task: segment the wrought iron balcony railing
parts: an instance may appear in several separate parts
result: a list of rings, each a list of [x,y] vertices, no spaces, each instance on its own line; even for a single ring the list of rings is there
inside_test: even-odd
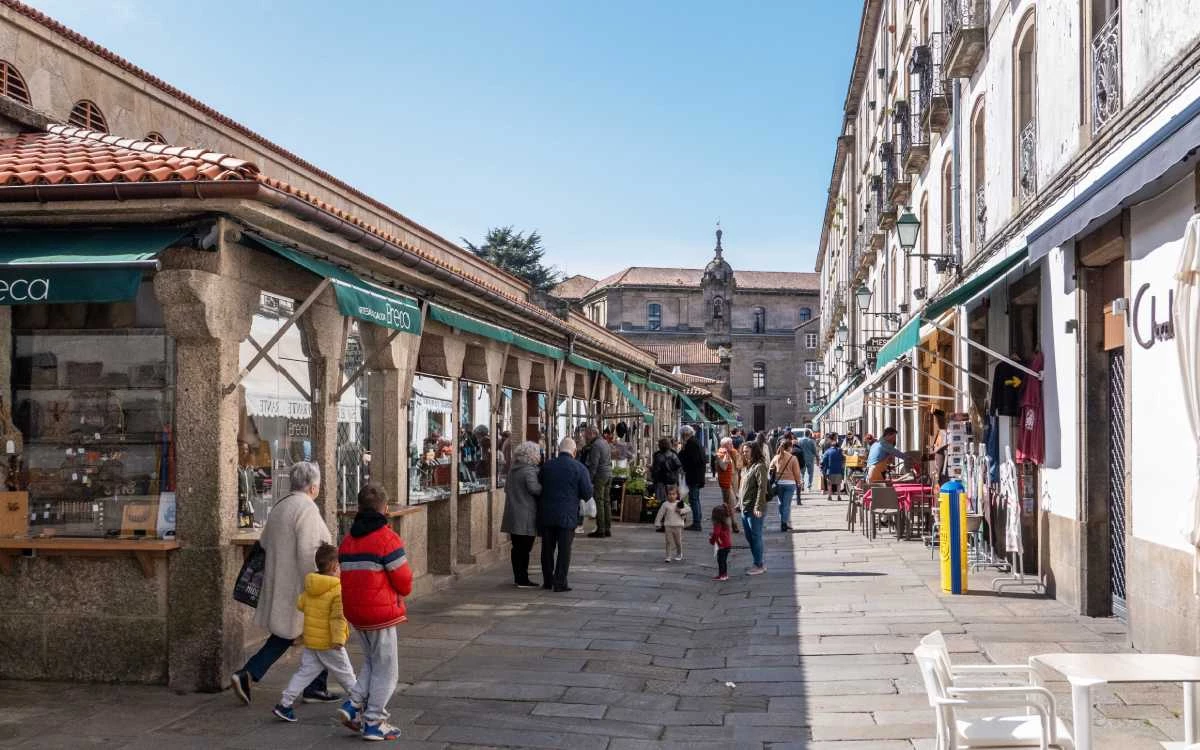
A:
[[[974,226],[975,230],[974,237],[974,246],[975,252],[980,251],[986,241],[987,233],[987,213],[985,184],[981,184],[976,187],[974,199]]]
[[[935,32],[930,34],[928,43],[914,48],[910,71],[918,75],[919,83],[917,101],[923,125],[931,131],[941,133],[948,127],[950,116],[950,102],[949,89],[944,72],[944,36],[940,33]]]
[[[1037,133],[1036,120],[1031,120],[1020,131],[1019,138],[1018,191],[1019,201],[1023,205],[1037,193],[1037,170],[1036,163]]]
[[[900,144],[900,168],[905,172],[911,174],[920,174],[928,163],[930,142],[929,133],[924,124],[921,111],[917,105],[920,90],[912,90],[909,102],[897,102],[896,127],[897,140]],[[901,114],[901,106],[905,112]]]
[[[1114,11],[1092,40],[1092,134],[1096,133],[1122,108],[1120,40],[1120,9]]]
[[[982,58],[986,44],[989,17],[987,0],[943,0],[943,25],[947,40],[945,65],[948,78],[970,77]]]

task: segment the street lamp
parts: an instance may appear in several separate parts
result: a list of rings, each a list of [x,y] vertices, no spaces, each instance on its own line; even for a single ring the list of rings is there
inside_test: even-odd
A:
[[[836,357],[840,360],[844,360],[846,352],[845,346],[839,343],[834,349]]]
[[[897,219],[896,226],[900,244],[905,253],[906,257],[926,259],[935,261],[935,266],[940,270],[949,267],[958,267],[957,255],[952,254],[941,254],[915,253],[911,252],[916,245],[921,227],[921,221],[911,211],[906,209],[905,213]]]
[[[845,344],[848,342],[849,334],[849,330],[846,324],[844,323],[837,328],[836,335],[839,344]]]
[[[868,312],[873,294],[869,288],[864,284],[859,286],[854,295],[860,312],[864,316],[870,316],[881,317],[890,322],[897,325],[901,322],[901,317],[899,313],[889,312],[873,313],[875,312]]]

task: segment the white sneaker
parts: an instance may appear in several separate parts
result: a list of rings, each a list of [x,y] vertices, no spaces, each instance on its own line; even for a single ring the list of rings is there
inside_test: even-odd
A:
[[[684,559],[685,558],[681,555],[679,555],[674,558],[675,561],[683,561]]]
[[[668,563],[672,562],[672,558],[668,556],[664,560],[664,562]]]

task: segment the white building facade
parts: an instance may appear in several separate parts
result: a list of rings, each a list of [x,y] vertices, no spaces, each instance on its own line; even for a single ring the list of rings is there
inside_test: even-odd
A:
[[[1193,583],[1197,445],[1189,421],[1171,317],[1176,271],[1200,194],[1195,150],[1200,147],[1200,15],[1188,0],[866,0],[831,182],[817,265],[822,287],[823,406],[815,421],[823,430],[873,432],[895,425],[904,449],[929,450],[935,410],[966,415],[980,444],[990,428],[997,436],[999,456],[1015,455],[1020,479],[1027,571],[1041,574],[1048,591],[1090,615],[1127,617],[1135,648],[1200,653],[1200,610]],[[1031,380],[1040,383],[1043,451],[1019,451],[1021,423],[1005,388]],[[920,229],[907,252],[901,237],[916,220]]]

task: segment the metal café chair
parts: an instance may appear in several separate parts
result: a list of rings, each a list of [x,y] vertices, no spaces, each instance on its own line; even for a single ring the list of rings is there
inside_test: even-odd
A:
[[[902,522],[898,496],[894,488],[889,485],[871,485],[871,491],[872,495],[869,513],[871,529],[870,536],[873,539],[877,537],[877,525],[880,516],[892,519],[896,527],[897,538],[900,538]]]

